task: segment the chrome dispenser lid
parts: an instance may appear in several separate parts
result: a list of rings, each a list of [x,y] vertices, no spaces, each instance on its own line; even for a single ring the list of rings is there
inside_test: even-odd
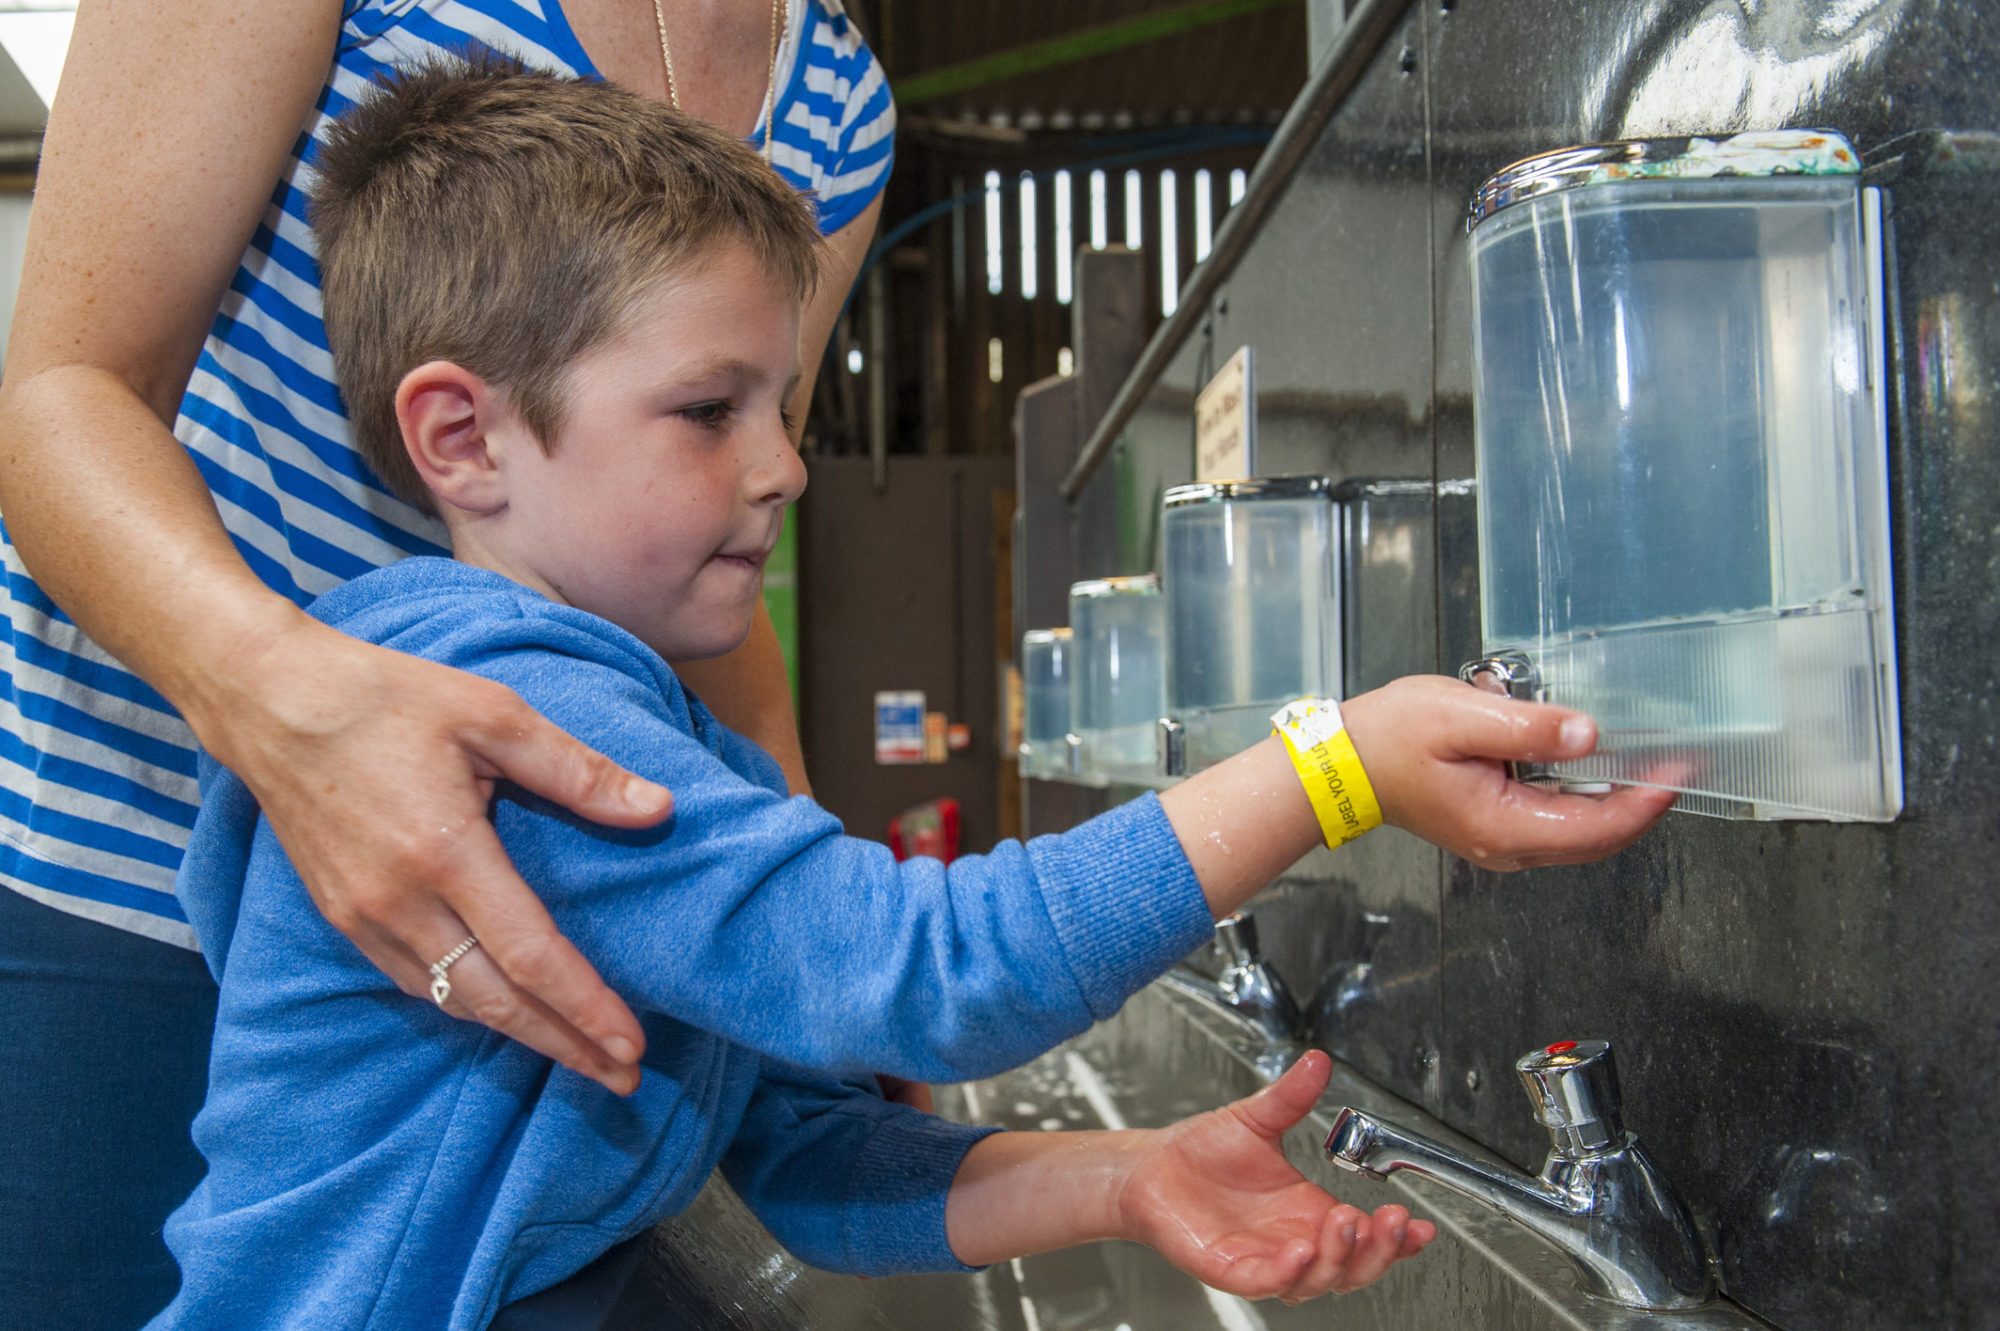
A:
[[[1635,140],[1558,149],[1515,162],[1486,181],[1472,198],[1467,230],[1514,203],[1586,185],[1649,179],[1681,180],[1725,177],[1834,176],[1858,174],[1862,166],[1850,143],[1839,133],[1820,130],[1749,131],[1720,138],[1689,137]]]
[[[1334,483],[1322,475],[1257,478],[1187,484],[1167,489],[1162,505],[1167,509],[1184,505],[1222,501],[1245,501],[1323,497],[1330,495]]]
[[[1421,479],[1375,478],[1351,478],[1340,483],[1332,492],[1332,497],[1337,501],[1351,504],[1391,498],[1430,498],[1434,495],[1456,493],[1446,488],[1453,482],[1437,483]]]
[[[1072,630],[1067,627],[1046,629],[1033,629],[1023,632],[1023,643],[1037,645],[1069,642],[1072,637]]]
[[[1090,598],[1121,595],[1157,595],[1160,591],[1160,580],[1157,572],[1135,575],[1119,576],[1075,582],[1070,586],[1070,598]]]

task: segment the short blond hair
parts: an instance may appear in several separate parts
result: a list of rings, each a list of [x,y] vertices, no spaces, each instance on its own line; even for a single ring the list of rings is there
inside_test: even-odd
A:
[[[690,116],[611,84],[532,71],[509,57],[484,52],[432,61],[389,77],[335,123],[316,161],[309,216],[318,242],[325,326],[357,448],[393,492],[428,511],[437,511],[401,441],[393,400],[403,375],[432,359],[457,363],[499,389],[545,448],[553,444],[566,417],[568,371],[581,356],[619,334],[640,296],[732,239],[746,244],[776,282],[805,300],[816,281],[820,239],[811,205],[743,141]]]

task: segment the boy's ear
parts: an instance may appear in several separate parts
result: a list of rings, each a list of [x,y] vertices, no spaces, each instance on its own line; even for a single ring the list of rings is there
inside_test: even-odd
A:
[[[502,509],[508,503],[506,461],[512,434],[524,431],[498,393],[476,374],[450,361],[431,361],[408,372],[399,383],[395,398],[396,414],[404,445],[423,482],[444,504],[472,515],[485,515]]]

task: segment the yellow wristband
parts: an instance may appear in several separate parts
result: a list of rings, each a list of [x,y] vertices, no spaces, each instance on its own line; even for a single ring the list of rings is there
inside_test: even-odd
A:
[[[1282,741],[1311,802],[1326,844],[1335,848],[1382,824],[1378,799],[1348,735],[1337,702],[1331,699],[1307,698],[1290,703],[1272,716],[1271,723]]]

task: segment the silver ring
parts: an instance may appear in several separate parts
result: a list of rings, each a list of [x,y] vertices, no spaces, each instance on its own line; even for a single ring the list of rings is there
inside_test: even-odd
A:
[[[440,1008],[444,1007],[451,994],[451,986],[448,976],[449,968],[478,945],[477,938],[469,935],[436,962],[432,963],[429,969],[433,978],[430,987],[430,995]]]

